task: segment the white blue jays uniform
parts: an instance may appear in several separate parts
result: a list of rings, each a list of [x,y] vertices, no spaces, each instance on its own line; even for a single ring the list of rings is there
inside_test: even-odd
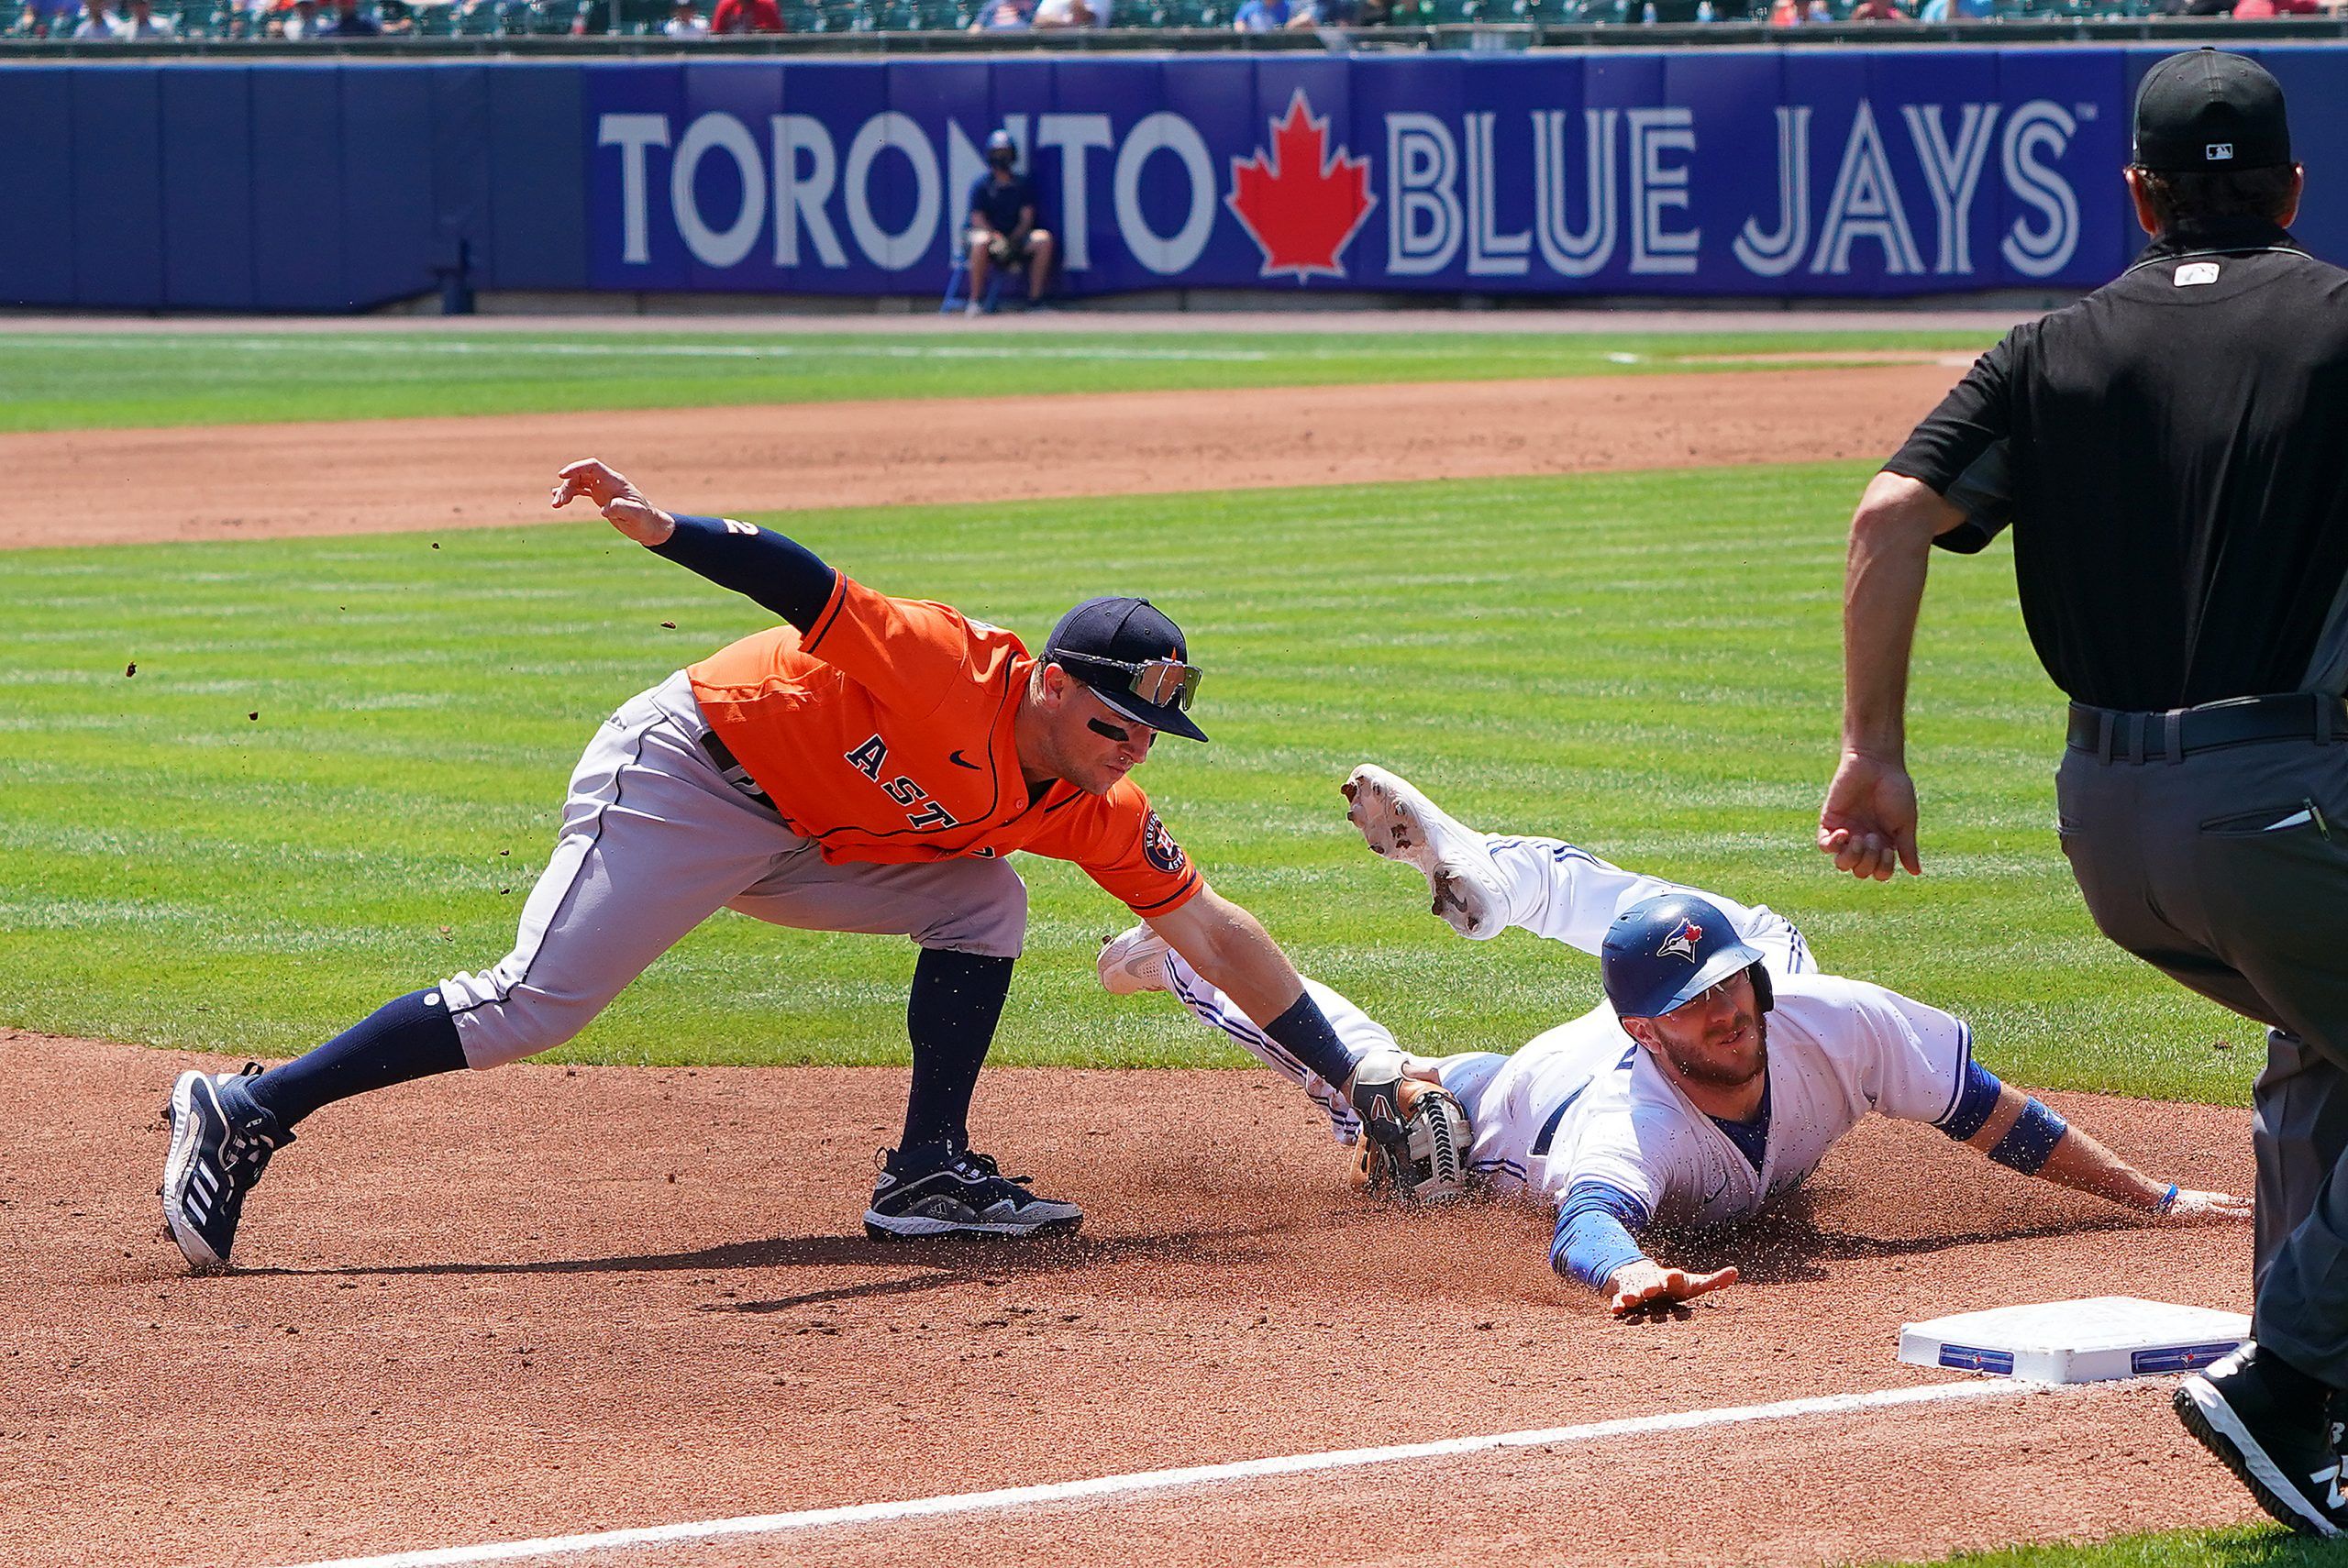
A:
[[[1535,1037],[1511,1055],[1475,1053],[1445,1057],[1436,1065],[1444,1086],[1460,1099],[1472,1126],[1471,1165],[1495,1193],[1536,1196],[1561,1209],[1592,1203],[1634,1232],[1650,1223],[1709,1227],[1753,1215],[1800,1187],[1840,1138],[1870,1111],[1970,1132],[1996,1099],[1998,1083],[1971,1062],[1970,1029],[1958,1018],[1872,984],[1817,973],[1800,932],[1775,912],[1622,869],[1562,841],[1494,834],[1485,841],[1509,889],[1509,922],[1596,955],[1617,911],[1661,892],[1692,892],[1716,906],[1764,960],[1775,995],[1767,1017],[1767,1077],[1762,1111],[1751,1123],[1723,1123],[1697,1110],[1631,1038],[1607,1003]],[[1357,1137],[1357,1124],[1342,1094],[1301,1069],[1177,955],[1168,955],[1166,978],[1189,1010],[1305,1088],[1327,1110],[1341,1142]],[[1397,1048],[1391,1032],[1337,993],[1308,978],[1307,985],[1357,1060],[1368,1050]]]

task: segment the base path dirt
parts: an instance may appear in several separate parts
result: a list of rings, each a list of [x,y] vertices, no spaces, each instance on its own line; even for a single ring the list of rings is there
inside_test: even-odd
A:
[[[275,536],[508,525],[549,519],[544,500],[556,469],[577,457],[601,456],[673,504],[728,514],[858,505],[1143,493],[1887,457],[1963,372],[1945,362],[1563,380],[1177,392],[585,413],[0,436],[0,547]]]
[[[1683,1255],[1740,1264],[1745,1280],[1672,1320],[1622,1324],[1545,1267],[1546,1219],[1507,1204],[1408,1215],[1351,1198],[1316,1111],[1267,1075],[998,1071],[982,1080],[975,1121],[991,1152],[1089,1209],[1082,1236],[1057,1243],[934,1249],[868,1243],[858,1229],[873,1149],[891,1139],[905,1087],[900,1070],[581,1069],[530,1065],[408,1085],[315,1117],[254,1194],[233,1275],[190,1278],[159,1232],[153,1190],[167,1137],[156,1110],[183,1055],[0,1032],[0,1069],[18,1098],[0,1200],[0,1562],[277,1563],[842,1505],[1959,1380],[1892,1359],[1901,1321],[2012,1302],[2118,1292],[2237,1309],[2248,1305],[2248,1229],[2168,1228],[2003,1171],[1926,1129],[1869,1121],[1826,1162],[1804,1212]],[[2159,1382],[1516,1451],[928,1521],[879,1523],[584,1560],[673,1563],[1467,1562],[1498,1565],[1838,1562],[2254,1518],[2245,1494],[2182,1434]],[[2061,1094],[2054,1103],[2147,1168],[2194,1185],[2248,1187],[2247,1114]]]

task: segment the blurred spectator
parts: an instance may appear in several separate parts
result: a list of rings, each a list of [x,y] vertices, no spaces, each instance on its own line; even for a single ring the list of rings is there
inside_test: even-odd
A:
[[[158,17],[153,15],[150,0],[127,0],[126,12],[116,26],[115,37],[123,41],[136,41],[175,39],[178,35],[173,19]]]
[[[1245,0],[1235,16],[1233,26],[1234,31],[1245,33],[1282,30],[1291,23],[1291,12],[1288,0]]]
[[[694,0],[675,0],[671,15],[663,26],[663,35],[671,39],[695,39],[707,37],[710,32],[709,21],[699,15]]]
[[[1030,27],[1030,0],[983,0],[969,30],[974,32],[1024,30]]]
[[[407,0],[379,0],[375,19],[378,31],[382,36],[409,36],[415,34],[416,24]]]
[[[710,21],[710,31],[716,34],[781,33],[786,31],[777,0],[719,0]]]
[[[116,23],[106,13],[104,0],[84,0],[84,13],[71,33],[75,41],[111,40],[116,35]]]
[[[316,0],[296,0],[292,14],[280,19],[272,18],[270,29],[271,36],[282,38],[289,40],[316,40],[328,36],[330,30],[325,19],[319,16]]]
[[[1106,26],[1109,0],[1036,0],[1031,25],[1038,30],[1097,28]]]
[[[1918,18],[1925,22],[1939,23],[1991,19],[1997,15],[1995,0],[1926,0]]]
[[[361,12],[357,0],[338,0],[338,9],[333,17],[327,18],[322,27],[322,33],[338,38],[379,37],[381,29],[374,18]]]
[[[1055,248],[1051,234],[1036,226],[1037,210],[1032,186],[1016,172],[1017,145],[1006,130],[998,129],[990,136],[986,149],[988,171],[973,183],[966,203],[969,272],[967,314],[979,315],[991,266],[1013,267],[1024,260],[1027,265],[1027,301],[1031,307],[1041,300]]]
[[[1906,21],[1909,17],[1890,0],[1859,0],[1850,14],[1850,20],[1856,22],[1876,22]]]
[[[1292,6],[1289,28],[1326,28],[1356,26],[1359,23],[1361,12],[1359,0],[1302,0]]]
[[[27,36],[36,38],[64,38],[72,34],[82,8],[81,0],[28,0],[9,30],[10,36]]]

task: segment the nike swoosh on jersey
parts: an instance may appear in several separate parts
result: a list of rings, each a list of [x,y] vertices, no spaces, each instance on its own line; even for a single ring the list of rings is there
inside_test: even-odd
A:
[[[957,766],[973,770],[983,770],[982,765],[967,760],[958,748],[949,751],[949,761]]]

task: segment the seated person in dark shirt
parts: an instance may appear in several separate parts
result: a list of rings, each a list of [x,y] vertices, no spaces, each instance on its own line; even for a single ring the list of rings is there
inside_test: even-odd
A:
[[[358,0],[340,0],[336,14],[329,19],[325,30],[330,36],[339,38],[376,37],[382,31],[374,18],[360,11]]]
[[[991,134],[985,148],[989,171],[972,185],[968,203],[969,300],[965,314],[979,315],[992,266],[1011,267],[1024,259],[1027,267],[1027,301],[1031,308],[1041,300],[1055,248],[1051,234],[1036,226],[1036,207],[1031,185],[1014,171],[1019,149],[1007,131],[999,129]]]

